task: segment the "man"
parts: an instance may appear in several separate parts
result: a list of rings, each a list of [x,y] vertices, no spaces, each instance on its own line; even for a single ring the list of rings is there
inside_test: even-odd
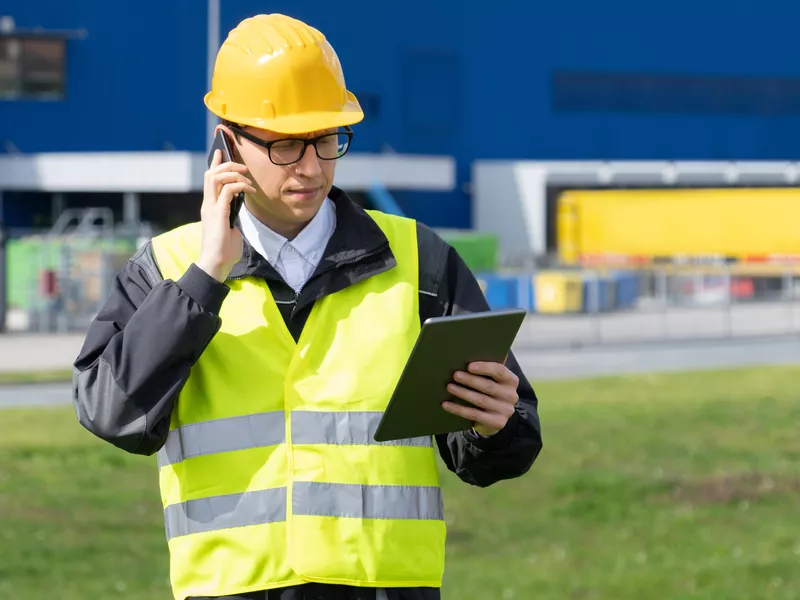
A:
[[[259,15],[234,28],[220,50],[206,106],[221,119],[235,156],[229,163],[217,152],[205,177],[201,221],[158,236],[133,257],[117,278],[109,300],[92,324],[75,366],[74,401],[79,420],[92,433],[130,453],[157,456],[175,598],[421,600],[438,599],[444,564],[445,529],[433,440],[421,438],[379,445],[371,438],[425,318],[488,309],[478,284],[457,253],[429,229],[413,221],[361,209],[333,184],[335,161],[348,150],[354,124],[364,118],[357,100],[346,88],[339,60],[321,32],[283,15]],[[466,482],[479,487],[526,473],[541,449],[537,399],[512,355],[507,365],[475,363],[446,390],[472,404],[471,408],[443,402],[443,408],[475,423],[473,430],[434,439],[446,466]],[[231,198],[242,191],[247,196],[235,228],[229,226]]]

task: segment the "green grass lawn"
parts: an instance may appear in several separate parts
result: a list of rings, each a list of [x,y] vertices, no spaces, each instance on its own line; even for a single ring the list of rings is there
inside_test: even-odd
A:
[[[450,531],[444,598],[653,600],[657,599],[750,600],[800,598],[800,366],[723,372],[646,376],[538,384],[546,448],[528,476],[483,490],[468,486],[449,473],[443,476]],[[0,600],[168,599],[167,562],[154,459],[129,456],[92,438],[78,426],[70,408],[0,412]]]
[[[0,371],[0,385],[11,385],[59,382],[71,382],[72,370],[63,370],[39,370],[24,372],[4,372]]]

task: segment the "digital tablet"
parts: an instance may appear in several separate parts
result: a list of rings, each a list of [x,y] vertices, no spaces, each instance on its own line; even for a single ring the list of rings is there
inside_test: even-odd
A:
[[[447,412],[440,405],[446,400],[469,406],[473,405],[450,394],[446,386],[452,382],[454,373],[459,370],[466,371],[469,363],[483,361],[504,363],[527,312],[523,309],[512,309],[433,318],[426,320],[391,398],[374,435],[375,442],[382,442],[468,430],[473,426],[471,421]]]

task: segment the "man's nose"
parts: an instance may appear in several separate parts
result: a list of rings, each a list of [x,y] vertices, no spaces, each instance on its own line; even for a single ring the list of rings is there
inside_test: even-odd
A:
[[[308,145],[300,161],[298,161],[296,169],[298,173],[306,177],[312,177],[320,174],[322,170],[315,146]]]

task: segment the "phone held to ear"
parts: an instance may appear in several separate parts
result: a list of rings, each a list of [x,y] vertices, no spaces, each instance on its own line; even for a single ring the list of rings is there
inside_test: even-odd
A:
[[[222,162],[229,162],[233,161],[231,148],[228,139],[223,131],[219,130],[216,134],[208,158],[208,165],[211,165],[215,151],[220,150],[222,154]],[[233,228],[239,212],[244,201],[244,193],[240,192],[234,196],[231,202],[230,223],[230,227]]]

